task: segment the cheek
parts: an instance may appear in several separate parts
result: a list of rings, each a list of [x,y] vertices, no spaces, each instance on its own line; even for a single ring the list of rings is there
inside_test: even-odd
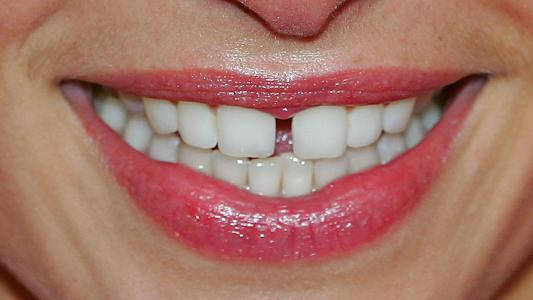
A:
[[[50,16],[60,9],[66,2],[62,0],[22,0],[18,1],[6,0],[0,0],[0,49],[10,41],[14,39],[25,38],[31,31],[39,26]]]
[[[528,34],[533,35],[533,0],[502,0],[497,2],[498,9],[508,16],[512,19],[522,28],[526,30]]]

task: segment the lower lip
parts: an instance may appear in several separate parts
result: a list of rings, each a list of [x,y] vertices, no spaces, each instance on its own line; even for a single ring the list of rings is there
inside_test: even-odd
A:
[[[142,210],[172,236],[200,252],[214,258],[245,260],[259,260],[277,263],[304,259],[329,257],[350,253],[387,232],[421,202],[424,194],[442,171],[451,145],[467,114],[473,99],[485,83],[477,79],[462,87],[454,102],[436,127],[430,132],[422,143],[390,163],[364,172],[347,176],[335,181],[320,191],[301,197],[289,199],[260,197],[180,165],[154,161],[126,145],[121,138],[99,120],[90,103],[90,95],[68,84],[63,86],[64,94],[80,117],[87,132],[98,144],[112,172]]]

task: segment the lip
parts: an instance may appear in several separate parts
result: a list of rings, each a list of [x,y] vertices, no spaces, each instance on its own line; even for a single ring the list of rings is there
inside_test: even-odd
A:
[[[183,100],[200,102],[212,105],[227,105],[247,107],[265,111],[280,119],[287,119],[299,111],[318,105],[356,105],[384,103],[420,95],[450,84],[465,76],[464,72],[453,70],[425,71],[414,69],[392,68],[379,68],[366,70],[349,70],[318,76],[295,79],[281,79],[277,77],[251,76],[228,71],[206,70],[192,70],[177,72],[168,70],[148,71],[127,71],[80,77],[74,79],[97,83],[118,90],[142,96],[177,101]]]
[[[351,253],[387,232],[417,206],[434,181],[443,170],[455,137],[468,113],[472,101],[484,85],[484,80],[474,79],[459,88],[454,101],[438,124],[419,145],[389,163],[364,172],[346,176],[335,181],[317,192],[297,198],[267,198],[251,194],[226,183],[199,173],[181,165],[155,161],[132,149],[115,133],[99,120],[90,103],[90,95],[71,83],[62,84],[63,93],[79,116],[87,132],[98,145],[111,171],[136,203],[146,214],[170,235],[199,252],[215,258],[237,260],[257,260],[278,263],[305,259],[331,257]],[[111,86],[133,92],[143,91],[150,96],[167,96],[189,95],[197,99],[211,95],[218,85],[223,91],[217,101],[228,101],[227,78],[215,83],[204,93],[193,95],[192,86],[187,84],[186,91],[181,91],[182,85],[174,85],[183,75],[172,74],[172,80],[165,82],[160,75],[167,72],[151,72],[122,77],[107,77]],[[394,88],[389,80],[386,85],[370,84],[372,80],[364,80],[367,92],[361,93],[354,99],[368,103],[378,100],[375,95],[405,94],[428,90],[438,82],[442,82],[443,76],[423,81],[417,75],[414,81],[403,78],[402,82],[418,83]],[[310,103],[295,92],[290,103]],[[290,83],[291,90],[302,83]],[[160,74],[150,80],[147,74]],[[332,82],[338,74],[334,74],[327,82]],[[314,78],[315,82],[323,82],[324,78]],[[157,91],[160,86],[166,86],[167,90]],[[336,93],[332,99],[342,99]],[[274,106],[286,103],[279,100]],[[263,87],[258,87],[261,91],[269,92]],[[373,87],[377,93],[369,92]],[[247,99],[257,99],[255,95]]]

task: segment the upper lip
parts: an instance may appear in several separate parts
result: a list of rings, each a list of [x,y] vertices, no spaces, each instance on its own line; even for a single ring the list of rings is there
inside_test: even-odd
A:
[[[400,99],[421,95],[452,83],[467,75],[459,70],[427,70],[396,68],[374,68],[376,69],[348,70],[317,76],[286,80],[273,77],[252,76],[226,71],[206,69],[178,71],[166,70],[136,71],[122,71],[75,78],[96,83],[118,90],[148,97],[178,101],[184,100],[201,102],[213,105],[232,105],[259,109],[294,108],[303,108],[319,105],[354,105],[384,103]]]

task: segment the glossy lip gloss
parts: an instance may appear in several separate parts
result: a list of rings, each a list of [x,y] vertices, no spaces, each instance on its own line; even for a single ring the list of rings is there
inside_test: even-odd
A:
[[[252,194],[221,181],[194,171],[182,165],[155,161],[132,149],[98,119],[90,104],[90,93],[84,92],[78,85],[70,83],[62,84],[63,92],[80,118],[87,132],[99,146],[113,174],[142,210],[172,236],[200,252],[215,258],[245,260],[258,260],[276,263],[303,259],[329,257],[349,253],[382,235],[414,208],[443,169],[455,136],[468,112],[472,100],[483,86],[484,80],[474,79],[464,84],[457,92],[454,102],[438,124],[419,145],[388,164],[338,179],[315,193],[295,198],[266,198]],[[142,74],[114,75],[98,83],[147,96],[166,96],[170,99],[193,92],[192,86],[198,86],[198,82],[177,85],[175,79],[187,78],[186,72],[173,74],[171,80],[164,74],[151,72]],[[363,93],[349,101],[361,103],[377,103],[377,94],[382,95],[382,103],[390,100],[387,95],[403,93],[411,95],[443,85],[454,76],[426,79],[405,77],[410,71],[393,75],[412,85],[393,89],[394,81],[386,81],[389,85],[378,85],[381,90],[375,94]],[[293,101],[283,101],[283,92],[275,95],[280,98],[272,107],[281,107],[287,104],[307,105],[319,97],[302,98],[295,91]],[[228,81],[220,78],[227,90],[211,101],[228,102]],[[329,104],[340,104],[348,98],[330,97]],[[194,99],[199,101],[208,96],[200,88]],[[265,105],[257,95],[258,103],[251,98],[244,105],[253,107],[253,103]],[[176,87],[170,92],[161,92],[160,86]],[[217,85],[212,85],[208,91],[210,95],[216,95]],[[219,72],[210,73],[210,80],[217,77]],[[343,81],[335,73],[330,79]],[[352,72],[344,74],[369,74],[369,72]],[[321,90],[325,86],[314,85]],[[273,91],[258,87],[263,91]]]

